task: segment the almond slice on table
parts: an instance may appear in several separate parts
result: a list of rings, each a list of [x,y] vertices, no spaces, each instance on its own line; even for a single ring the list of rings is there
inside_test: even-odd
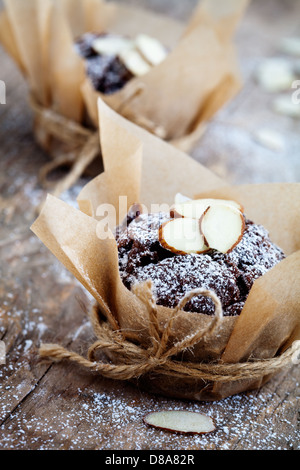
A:
[[[143,57],[148,62],[153,66],[159,65],[163,60],[165,60],[168,54],[166,49],[160,42],[160,41],[145,34],[141,34],[136,37],[135,42],[136,47]]]
[[[115,56],[125,50],[132,49],[134,45],[133,41],[127,38],[121,37],[122,36],[106,35],[108,36],[103,36],[96,38],[93,42],[92,46],[95,51],[96,52],[101,55],[108,55]]]
[[[203,199],[191,200],[179,203],[177,202],[175,198],[175,203],[170,212],[171,217],[187,217],[191,218],[200,219],[201,217],[208,207],[211,207],[217,205],[228,205],[233,207],[237,209],[243,213],[243,208],[240,204],[236,202],[231,200],[215,199]]]
[[[268,92],[274,93],[289,90],[293,82],[296,78],[293,69],[291,61],[286,58],[277,57],[273,57],[264,60],[259,66],[256,74],[258,82],[261,87]]]
[[[144,75],[150,71],[152,67],[143,58],[138,51],[134,49],[127,48],[121,51],[120,51],[118,55],[120,59],[130,72],[134,75],[138,77]]]
[[[171,411],[152,412],[144,417],[144,422],[150,426],[168,431],[189,434],[201,434],[213,432],[216,428],[213,420],[209,417],[200,413],[188,411]]]
[[[204,238],[204,242],[209,248],[214,249],[224,254],[230,252],[242,239],[245,227],[245,221],[243,215],[239,210],[232,206],[220,205],[215,205],[208,208],[200,219],[200,230]]]
[[[290,55],[300,56],[300,37],[294,36],[296,37],[285,37],[281,40],[279,45],[282,52],[283,52]]]
[[[198,220],[189,218],[176,218],[162,224],[159,230],[159,241],[162,246],[168,250],[176,254],[189,254],[194,253],[199,254],[208,251],[208,247],[205,245],[204,238],[200,231]]]

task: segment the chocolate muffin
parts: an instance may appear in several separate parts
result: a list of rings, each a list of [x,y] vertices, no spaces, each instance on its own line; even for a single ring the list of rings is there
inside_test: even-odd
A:
[[[121,61],[117,55],[99,54],[93,46],[97,38],[103,37],[103,35],[92,33],[86,33],[76,41],[75,46],[76,50],[85,61],[86,71],[87,76],[89,77],[96,91],[106,94],[111,94],[123,88],[126,83],[133,78],[133,75]]]
[[[86,33],[76,40],[75,44],[75,48],[78,54],[84,59],[86,68],[86,74],[90,79],[96,91],[106,94],[111,94],[116,92],[123,88],[133,77],[142,75],[150,71],[153,66],[157,65],[165,59],[168,51],[157,40],[146,35],[138,35],[134,40],[123,36],[110,33]]]
[[[224,316],[240,315],[250,290],[255,280],[264,274],[284,258],[284,252],[272,242],[266,229],[245,218],[243,236],[237,245],[229,252],[224,254],[210,248],[204,253],[177,254],[165,248],[161,243],[159,237],[159,230],[161,226],[172,219],[169,213],[141,214],[130,211],[122,227],[118,227],[116,235],[119,257],[119,273],[124,284],[129,290],[136,283],[152,280],[157,304],[167,307],[174,308],[185,294],[195,288],[206,288],[214,291],[221,300]],[[193,298],[185,307],[185,311],[203,313],[211,316],[214,312],[214,306],[211,299],[201,296]]]

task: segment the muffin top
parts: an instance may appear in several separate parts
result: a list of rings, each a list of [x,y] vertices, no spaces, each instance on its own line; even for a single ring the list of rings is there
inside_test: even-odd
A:
[[[229,253],[222,253],[214,249],[209,249],[203,253],[194,253],[178,254],[165,248],[161,243],[159,236],[160,227],[172,219],[169,213],[160,212],[151,214],[140,214],[136,217],[129,212],[125,223],[116,231],[119,259],[119,269],[121,278],[125,286],[129,289],[136,283],[144,282],[148,279],[152,280],[157,304],[167,307],[174,308],[186,293],[196,288],[204,288],[215,291],[222,304],[224,316],[239,315],[244,305],[254,281],[265,273],[284,258],[284,252],[270,240],[268,232],[263,226],[254,224],[251,220],[245,219],[243,235],[238,244]],[[197,296],[185,305],[185,311],[203,313],[209,315],[214,314],[214,306],[211,299],[203,296]]]
[[[75,41],[75,49],[80,56],[85,60],[86,72],[92,83],[95,90],[103,94],[112,94],[122,89],[132,78],[144,75],[150,71],[152,67],[160,64],[166,57],[168,52],[166,48],[156,39],[144,34],[139,35],[133,39],[124,36],[111,33],[94,33],[90,32],[84,34]]]

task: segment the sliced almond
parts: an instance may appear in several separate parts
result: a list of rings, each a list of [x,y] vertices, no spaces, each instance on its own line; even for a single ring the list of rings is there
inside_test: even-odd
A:
[[[208,248],[205,244],[204,237],[200,232],[199,221],[195,219],[185,218],[176,218],[162,224],[159,230],[159,240],[161,245],[168,250],[178,254],[189,254],[194,253],[199,254],[208,251]]]
[[[254,132],[253,136],[256,141],[263,146],[268,149],[279,152],[284,150],[285,144],[283,136],[281,135],[277,132],[271,129],[265,128],[261,128]]]
[[[257,70],[257,79],[260,86],[264,88],[268,92],[276,92],[285,91],[290,88],[292,83],[296,78],[293,71],[292,65],[290,61],[284,58],[276,58],[265,59],[260,65]]]
[[[273,104],[273,108],[276,113],[294,118],[300,118],[300,108],[299,104],[296,99],[295,103],[290,95],[279,95],[274,99]]]
[[[188,411],[180,411],[169,411],[153,412],[144,417],[144,421],[147,425],[164,430],[174,432],[188,434],[201,434],[213,432],[216,428],[213,420],[209,417],[200,413]]]
[[[135,46],[134,45],[133,41],[127,38],[121,36],[109,35],[105,35],[97,38],[93,41],[92,46],[95,51],[96,52],[101,55],[109,55],[114,56],[118,55],[122,51],[129,49]]]
[[[153,66],[159,65],[162,61],[166,59],[167,55],[167,51],[165,47],[161,44],[159,40],[156,39],[144,34],[141,34],[136,37],[135,43],[138,50],[142,55],[146,61],[150,63]]]
[[[177,193],[174,198],[175,204],[181,204],[186,202],[191,201],[191,198],[188,197],[180,193]]]
[[[230,252],[242,239],[245,227],[245,221],[243,215],[239,210],[232,206],[227,205],[215,205],[208,208],[204,213],[200,220],[200,230],[204,238],[204,242],[209,248],[214,249],[224,254]]]
[[[291,55],[300,56],[300,37],[284,37],[280,42],[280,47],[282,51],[286,53]]]
[[[139,52],[134,49],[127,48],[119,52],[118,56],[127,68],[133,75],[137,76],[141,76],[146,74],[151,70],[151,66],[146,62],[140,54]]]
[[[236,202],[231,200],[215,199],[199,199],[197,200],[192,200],[180,203],[175,203],[170,212],[171,217],[185,217],[197,219],[199,220],[208,207],[223,205],[233,207],[243,212],[243,208],[240,204]]]

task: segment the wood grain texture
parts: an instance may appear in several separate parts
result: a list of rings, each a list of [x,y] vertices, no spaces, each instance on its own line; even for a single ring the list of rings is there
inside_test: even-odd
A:
[[[39,169],[47,160],[47,155],[37,147],[32,136],[32,117],[27,102],[27,90],[23,80],[10,58],[0,49],[0,79],[5,81],[7,88],[7,104],[0,107],[0,338],[6,345],[6,364],[0,366],[0,448],[35,450],[58,449],[191,450],[195,449],[276,450],[300,449],[297,415],[299,407],[299,366],[283,371],[260,390],[239,395],[214,403],[193,403],[153,396],[139,390],[129,384],[110,381],[76,368],[69,364],[52,365],[40,362],[36,353],[40,342],[57,342],[84,355],[94,337],[86,313],[93,301],[78,283],[42,245],[28,229],[36,216],[36,208],[44,198],[46,192],[38,185],[37,174]],[[299,121],[275,114],[271,106],[274,95],[264,92],[252,78],[257,66],[264,58],[279,55],[278,42],[281,37],[300,34],[300,3],[292,0],[253,0],[237,34],[237,43],[245,85],[241,93],[211,121],[203,138],[192,153],[193,157],[232,183],[248,183],[282,181],[299,181],[300,166],[300,146]],[[179,436],[146,427],[141,418],[150,411],[164,409],[183,409],[204,412],[215,419],[218,428],[214,434],[205,436]],[[196,4],[196,0],[138,0],[130,1],[182,19],[186,19]],[[253,137],[255,131],[262,127],[272,128],[283,137],[283,150],[275,152],[257,143]],[[76,186],[61,197],[72,205],[80,189],[87,180],[81,179]]]

